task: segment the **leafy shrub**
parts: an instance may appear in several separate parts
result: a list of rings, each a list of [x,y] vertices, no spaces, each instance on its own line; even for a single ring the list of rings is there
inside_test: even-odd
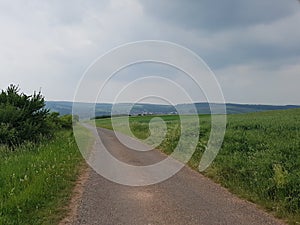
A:
[[[45,108],[45,101],[43,96],[39,93],[34,92],[34,95],[27,95],[23,93],[19,93],[19,87],[11,84],[6,90],[2,90],[0,94],[0,144],[6,144],[10,146],[15,146],[20,144],[26,141],[31,141],[35,142],[39,141],[43,137],[51,137],[53,134],[53,130],[48,118],[49,114],[49,110]]]
[[[62,128],[69,129],[73,128],[72,127],[73,121],[72,115],[64,115],[60,117],[59,118],[59,122]]]

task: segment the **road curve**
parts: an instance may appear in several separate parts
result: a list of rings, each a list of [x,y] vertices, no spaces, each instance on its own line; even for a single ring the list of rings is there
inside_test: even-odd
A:
[[[281,225],[285,223],[276,219],[272,216],[257,208],[257,206],[244,200],[239,199],[217,184],[197,172],[192,170],[185,166],[179,173],[167,180],[161,183],[149,186],[141,187],[131,187],[117,184],[107,180],[95,172],[91,170],[89,177],[85,185],[83,194],[79,204],[75,219],[72,224],[77,225],[81,224],[94,225],[153,225],[178,224],[183,225],[187,224],[220,225],[226,224],[235,225]],[[118,159],[134,165],[148,165],[165,157],[163,154],[156,150],[141,152],[134,151],[122,145],[117,139],[112,131],[104,129],[98,129],[98,132],[107,149]]]

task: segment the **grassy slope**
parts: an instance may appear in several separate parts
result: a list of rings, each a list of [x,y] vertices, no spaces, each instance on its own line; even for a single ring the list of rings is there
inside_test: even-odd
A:
[[[56,224],[65,214],[65,207],[69,199],[80,169],[80,165],[83,165],[83,159],[78,149],[71,131],[60,131],[52,141],[39,145],[27,145],[19,148],[12,152],[2,147],[0,151],[1,162],[0,167],[0,224],[19,224]]]
[[[291,224],[299,223],[300,219],[300,109],[293,110],[261,112],[239,115],[229,115],[225,139],[221,150],[216,159],[206,172],[204,173],[231,190],[233,192],[249,200],[260,204],[280,217],[288,219]],[[168,123],[168,133],[159,148],[168,154],[172,152],[178,140],[178,117],[172,116],[161,116]],[[189,164],[193,168],[197,168],[210,132],[210,116],[200,116],[201,131],[199,136],[200,140],[197,148]],[[130,117],[132,131],[139,138],[145,139],[149,134],[148,123],[153,117]],[[97,125],[111,129],[110,119],[104,119],[102,120],[97,120]],[[120,125],[123,119],[119,118]]]

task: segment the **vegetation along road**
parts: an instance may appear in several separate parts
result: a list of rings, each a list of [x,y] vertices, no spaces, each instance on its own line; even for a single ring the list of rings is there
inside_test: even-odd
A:
[[[0,93],[0,224],[10,225],[33,224],[56,224],[60,223],[87,224],[283,224],[281,220],[275,219],[272,215],[291,224],[300,224],[300,109],[295,109],[233,115],[228,115],[227,129],[221,150],[212,165],[202,174],[196,171],[208,140],[210,132],[210,116],[200,115],[200,127],[199,142],[195,152],[187,165],[177,174],[164,182],[144,187],[129,187],[110,182],[91,170],[87,173],[82,173],[80,169],[86,165],[78,150],[72,130],[72,124],[78,124],[77,119],[69,115],[62,116],[45,108],[44,98],[39,92],[28,95],[21,93],[17,86],[12,85]],[[154,116],[142,116],[130,117],[130,127],[133,134],[146,144],[151,145],[155,138],[165,137],[156,150],[144,152],[133,151],[120,144],[113,133],[110,118],[96,120],[99,134],[109,151],[122,162],[139,166],[151,164],[160,160],[170,154],[178,142],[180,134],[179,117],[175,115],[169,116],[160,116],[166,123],[167,127],[165,136],[158,132],[150,140],[149,120],[154,128],[159,120],[152,120]],[[90,149],[92,137],[86,128],[80,126],[79,130],[82,145]],[[115,130],[131,136],[124,128],[125,117],[116,117]],[[128,142],[143,145],[140,141],[124,135]],[[65,217],[68,211],[74,220]],[[71,198],[72,189],[76,198]],[[140,180],[145,178],[135,174]],[[79,174],[84,174],[77,180]],[[70,205],[70,210],[65,206]]]

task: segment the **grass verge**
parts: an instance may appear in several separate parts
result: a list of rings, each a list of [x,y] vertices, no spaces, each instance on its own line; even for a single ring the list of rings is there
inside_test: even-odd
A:
[[[84,161],[77,147],[72,131],[65,130],[58,132],[53,140],[38,145],[28,144],[22,146],[18,148],[13,152],[4,147],[0,147],[0,155],[1,159],[0,170],[0,224],[13,225],[32,224],[30,225],[41,224],[56,224],[66,215],[66,205],[70,201],[71,194],[80,170],[80,165],[83,165]]]

